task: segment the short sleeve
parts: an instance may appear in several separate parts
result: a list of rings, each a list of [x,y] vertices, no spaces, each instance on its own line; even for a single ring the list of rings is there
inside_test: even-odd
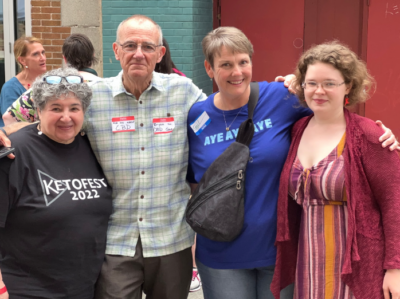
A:
[[[20,122],[35,122],[37,119],[36,111],[34,103],[31,98],[31,89],[30,89],[19,97],[8,109],[7,112],[8,112],[12,115],[14,119]]]
[[[13,162],[13,160],[9,159],[6,157],[2,158],[0,158],[0,191],[1,189],[0,196],[0,227],[5,227],[6,220],[11,206],[11,201],[9,197],[9,178],[10,168]]]

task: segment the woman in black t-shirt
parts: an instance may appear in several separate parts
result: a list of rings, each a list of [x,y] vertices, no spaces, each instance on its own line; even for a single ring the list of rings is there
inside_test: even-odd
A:
[[[40,124],[28,126],[9,137],[15,149],[16,160],[0,159],[0,265],[0,298],[21,298],[66,298],[93,299],[94,286],[104,258],[108,220],[112,210],[111,190],[84,134],[79,134],[84,121],[84,113],[89,105],[92,93],[89,87],[83,81],[77,70],[69,68],[63,70],[59,69],[48,72],[33,84],[33,94],[40,120]]]

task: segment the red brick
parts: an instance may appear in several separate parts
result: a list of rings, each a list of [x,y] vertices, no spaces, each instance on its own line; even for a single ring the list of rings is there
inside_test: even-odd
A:
[[[59,7],[43,7],[41,10],[42,13],[61,13],[61,8]]]
[[[54,7],[59,7],[60,5],[60,1],[52,1],[51,6]]]
[[[60,34],[52,33],[43,33],[42,37],[44,38],[42,39],[51,39],[49,40],[55,39],[59,39],[61,38]]]
[[[71,28],[69,27],[53,27],[52,30],[53,33],[69,33],[71,32]]]
[[[48,28],[41,26],[33,26],[32,29],[32,33],[43,32],[47,32],[48,30]]]
[[[51,52],[46,52],[46,58],[52,58],[53,57],[53,53]]]
[[[65,40],[52,40],[52,45],[63,45],[64,41]]]
[[[47,20],[43,20],[42,23],[43,26],[61,26],[61,21],[57,20],[50,20],[52,21]]]
[[[62,53],[53,53],[53,57],[56,58],[63,58],[63,57]]]
[[[52,40],[50,39],[44,39],[43,41],[43,45],[46,46],[51,46],[52,44]]]
[[[46,64],[55,65],[62,63],[62,60],[58,58],[54,59],[55,58],[51,58],[46,60]]]
[[[41,24],[41,20],[32,20],[32,26],[40,26]]]
[[[47,46],[46,49],[47,51],[52,52],[60,52],[61,54],[61,46]]]
[[[61,18],[61,14],[54,14],[54,12],[51,16],[52,20],[60,20]]]
[[[40,13],[41,11],[41,7],[32,7],[31,9],[31,13]]]
[[[35,13],[34,15],[34,13],[30,16],[32,16],[32,19],[46,19],[50,20],[51,19],[51,15],[49,14],[39,14]]]
[[[51,1],[31,1],[31,5],[32,7],[37,6],[43,7],[44,6],[49,6],[51,5]]]
[[[61,34],[61,39],[65,39],[69,37],[71,34],[69,33],[67,34]]]
[[[37,38],[42,39],[42,33],[34,33],[33,36]]]

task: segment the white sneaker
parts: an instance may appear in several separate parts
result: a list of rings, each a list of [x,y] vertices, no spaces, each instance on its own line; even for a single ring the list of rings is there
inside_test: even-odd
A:
[[[192,277],[192,279],[190,287],[190,292],[194,292],[200,290],[201,286],[201,280],[197,269],[195,268],[193,268]]]

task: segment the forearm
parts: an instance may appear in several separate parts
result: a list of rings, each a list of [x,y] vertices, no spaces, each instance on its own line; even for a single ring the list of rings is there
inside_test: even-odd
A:
[[[6,132],[8,136],[27,126],[30,125],[32,125],[32,123],[31,123],[27,122],[17,122],[10,124],[2,128],[6,131]],[[33,124],[35,124],[37,123],[33,123]]]

